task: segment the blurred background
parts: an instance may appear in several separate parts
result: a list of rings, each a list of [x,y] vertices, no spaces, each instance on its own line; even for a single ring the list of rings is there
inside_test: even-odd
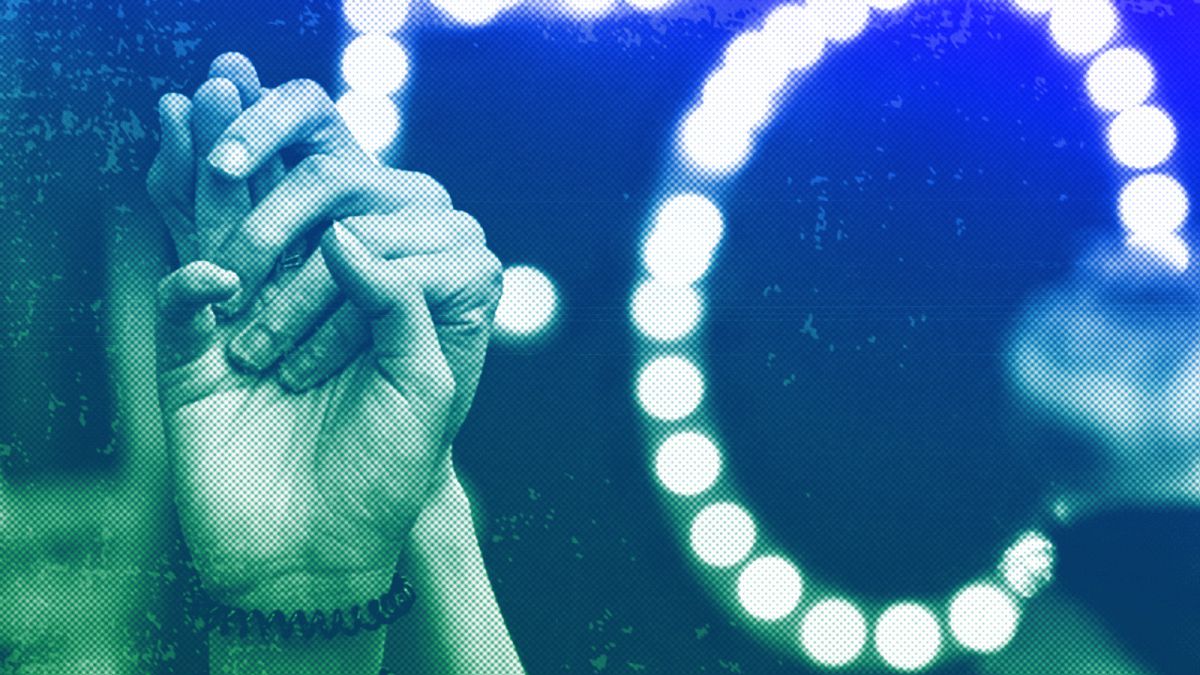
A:
[[[820,576],[869,600],[937,596],[990,567],[1015,534],[1042,518],[1046,497],[1099,463],[1097,450],[1077,435],[1023,413],[1005,373],[1006,342],[1030,296],[1068,277],[1076,260],[1095,245],[1120,239],[1113,199],[1120,185],[1076,64],[1061,58],[1041,27],[1012,14],[1005,2],[916,0],[893,16],[874,18],[854,45],[834,49],[794,93],[725,198],[726,235],[707,281],[706,373],[713,423],[720,431],[729,476],[779,546]],[[678,123],[733,36],[757,25],[777,1],[680,1],[652,11],[616,2],[573,13],[554,3],[490,15],[415,2],[399,35],[408,57],[395,142],[382,156],[404,168],[432,174],[483,227],[502,262],[539,269],[554,285],[555,313],[536,336],[494,343],[472,414],[454,446],[460,473],[475,503],[480,540],[501,607],[528,672],[801,673],[812,666],[764,646],[696,580],[695,565],[659,495],[633,389],[638,347],[628,314],[646,220],[673,179],[662,174]],[[69,586],[63,574],[102,567],[115,532],[85,518],[88,504],[139,499],[137,490],[112,491],[132,460],[111,387],[108,266],[123,240],[101,212],[137,203],[157,142],[156,99],[166,92],[194,92],[213,57],[233,49],[251,57],[266,85],[306,76],[343,95],[342,51],[355,35],[337,0],[10,2],[0,7],[0,212],[5,235],[0,272],[0,460],[11,495],[1,506],[0,610],[25,619],[0,620],[0,653],[17,673],[50,616],[92,586]],[[1200,508],[1137,505],[1052,528],[1059,558],[1051,616],[1069,606],[1106,644],[1072,652],[1097,655],[1088,672],[1193,673],[1200,660]],[[1172,170],[1194,193],[1200,161],[1189,140],[1199,115],[1200,3],[1183,0],[1116,2],[1130,42],[1148,54],[1159,74],[1155,100],[1173,115],[1181,135]],[[201,650],[174,608],[134,614],[138,668],[195,672]],[[155,599],[188,591],[170,528],[160,534]],[[1012,665],[985,658],[944,660],[937,672],[1013,672]],[[1009,649],[1047,655],[1055,649],[1030,618]],[[73,627],[84,610],[56,618]]]

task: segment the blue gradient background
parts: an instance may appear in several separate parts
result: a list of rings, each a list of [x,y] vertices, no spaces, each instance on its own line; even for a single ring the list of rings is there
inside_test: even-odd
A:
[[[732,475],[768,528],[805,567],[872,598],[940,594],[988,566],[1053,485],[1095,464],[1094,450],[1071,436],[1020,415],[1002,376],[1003,340],[1028,296],[1065,275],[1087,247],[1120,236],[1114,206],[1121,175],[1110,163],[1098,117],[1086,101],[1080,66],[1061,60],[1044,32],[992,2],[921,2],[828,56],[796,92],[730,194],[726,238],[709,281],[709,384]],[[700,588],[657,500],[631,392],[635,352],[626,305],[637,272],[637,249],[674,128],[729,40],[775,2],[698,3],[661,17],[629,15],[586,24],[511,14],[482,29],[424,27],[409,36],[414,66],[407,94],[403,167],[433,174],[484,226],[501,261],[539,265],[557,281],[562,297],[561,323],[551,340],[529,348],[493,348],[471,417],[455,445],[459,466],[479,509],[480,537],[501,605],[529,672],[795,672],[798,666],[756,644]],[[115,466],[108,424],[68,425],[82,394],[90,415],[105,417],[104,373],[93,312],[68,313],[97,299],[93,200],[137,188],[155,148],[154,100],[168,90],[194,91],[213,56],[231,49],[249,54],[267,83],[310,76],[337,90],[336,57],[347,36],[334,2],[183,2],[137,6],[119,2],[9,4],[3,43],[21,57],[6,58],[5,216],[18,233],[4,256],[10,331],[30,331],[5,349],[3,422],[6,474],[19,481],[64,471],[101,475]],[[1200,661],[1200,511],[1130,509],[1059,530],[1059,588],[1094,612],[1141,662],[1162,673],[1191,673]],[[1196,123],[1199,118],[1200,2],[1118,2],[1133,43],[1148,53],[1159,72],[1157,99],[1178,121],[1177,175],[1193,195],[1200,194]],[[42,115],[55,122],[67,108],[102,123],[75,142],[24,132]],[[945,672],[977,672],[970,661],[951,664]],[[47,392],[67,408],[46,412]],[[129,110],[145,131],[129,133]],[[818,338],[802,331],[811,314]]]

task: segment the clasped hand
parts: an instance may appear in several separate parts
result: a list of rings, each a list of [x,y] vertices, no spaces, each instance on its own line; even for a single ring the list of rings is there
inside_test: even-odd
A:
[[[359,149],[324,90],[310,81],[293,81],[271,90],[261,89],[252,65],[238,54],[215,60],[208,80],[191,99],[172,93],[159,102],[164,139],[147,184],[168,225],[182,266],[163,279],[159,288],[159,384],[183,531],[206,589],[223,602],[251,609],[344,607],[377,596],[387,588],[401,543],[428,497],[449,475],[449,445],[467,413],[481,370],[491,321],[500,293],[500,266],[475,219],[452,208],[448,194],[430,177],[381,166]],[[276,261],[328,221],[315,251],[296,269],[279,270]],[[289,169],[280,156],[285,150],[300,157]]]

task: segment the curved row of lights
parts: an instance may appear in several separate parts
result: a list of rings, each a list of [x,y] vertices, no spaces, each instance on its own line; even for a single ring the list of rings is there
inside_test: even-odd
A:
[[[997,567],[936,603],[900,600],[871,612],[838,590],[804,577],[796,565],[759,535],[754,518],[738,501],[731,485],[722,479],[722,456],[708,429],[703,372],[691,355],[703,352],[699,337],[705,302],[698,286],[711,267],[726,224],[715,197],[751,157],[758,134],[770,124],[792,80],[815,67],[829,47],[850,41],[865,30],[871,13],[900,10],[909,0],[808,0],[804,5],[786,4],[773,9],[760,28],[734,38],[679,127],[671,186],[680,185],[679,176],[690,176],[690,187],[667,194],[654,212],[641,251],[645,274],[632,296],[630,312],[641,341],[642,363],[635,381],[635,397],[644,412],[653,450],[653,469],[673,511],[683,514],[686,539],[718,598],[732,598],[763,630],[761,635],[785,647],[826,668],[875,663],[906,672],[923,669],[949,653],[943,633],[948,632],[960,652],[990,653],[1004,648],[1014,635],[1025,602],[1053,578],[1054,547],[1047,537],[1034,529],[1022,534],[1003,553]],[[1179,232],[1188,214],[1188,196],[1178,181],[1162,168],[1176,148],[1175,126],[1167,112],[1149,102],[1155,87],[1155,70],[1143,53],[1117,44],[1120,19],[1110,0],[1011,0],[1017,11],[1047,25],[1053,41],[1066,57],[1085,64],[1088,96],[1106,121],[1108,145],[1115,163],[1132,173],[1116,200],[1128,245],[1150,251],[1182,270],[1188,265],[1188,249]]]

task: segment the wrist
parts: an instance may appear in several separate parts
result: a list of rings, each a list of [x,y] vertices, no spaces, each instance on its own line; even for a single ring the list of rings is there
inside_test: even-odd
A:
[[[282,605],[272,609],[233,606],[208,599],[201,606],[202,629],[228,637],[249,638],[252,643],[269,644],[273,642],[319,638],[351,637],[375,630],[392,623],[408,612],[415,599],[415,594],[407,579],[395,572],[386,591],[369,600],[335,607],[328,605],[295,609]]]
[[[367,571],[350,571],[330,572],[296,571],[276,575],[268,580],[257,582],[250,588],[213,593],[213,598],[220,603],[249,611],[256,609],[265,612],[277,609],[288,611],[299,610],[346,608],[354,604],[365,604],[370,598],[377,598],[389,590],[395,571],[387,568]]]

